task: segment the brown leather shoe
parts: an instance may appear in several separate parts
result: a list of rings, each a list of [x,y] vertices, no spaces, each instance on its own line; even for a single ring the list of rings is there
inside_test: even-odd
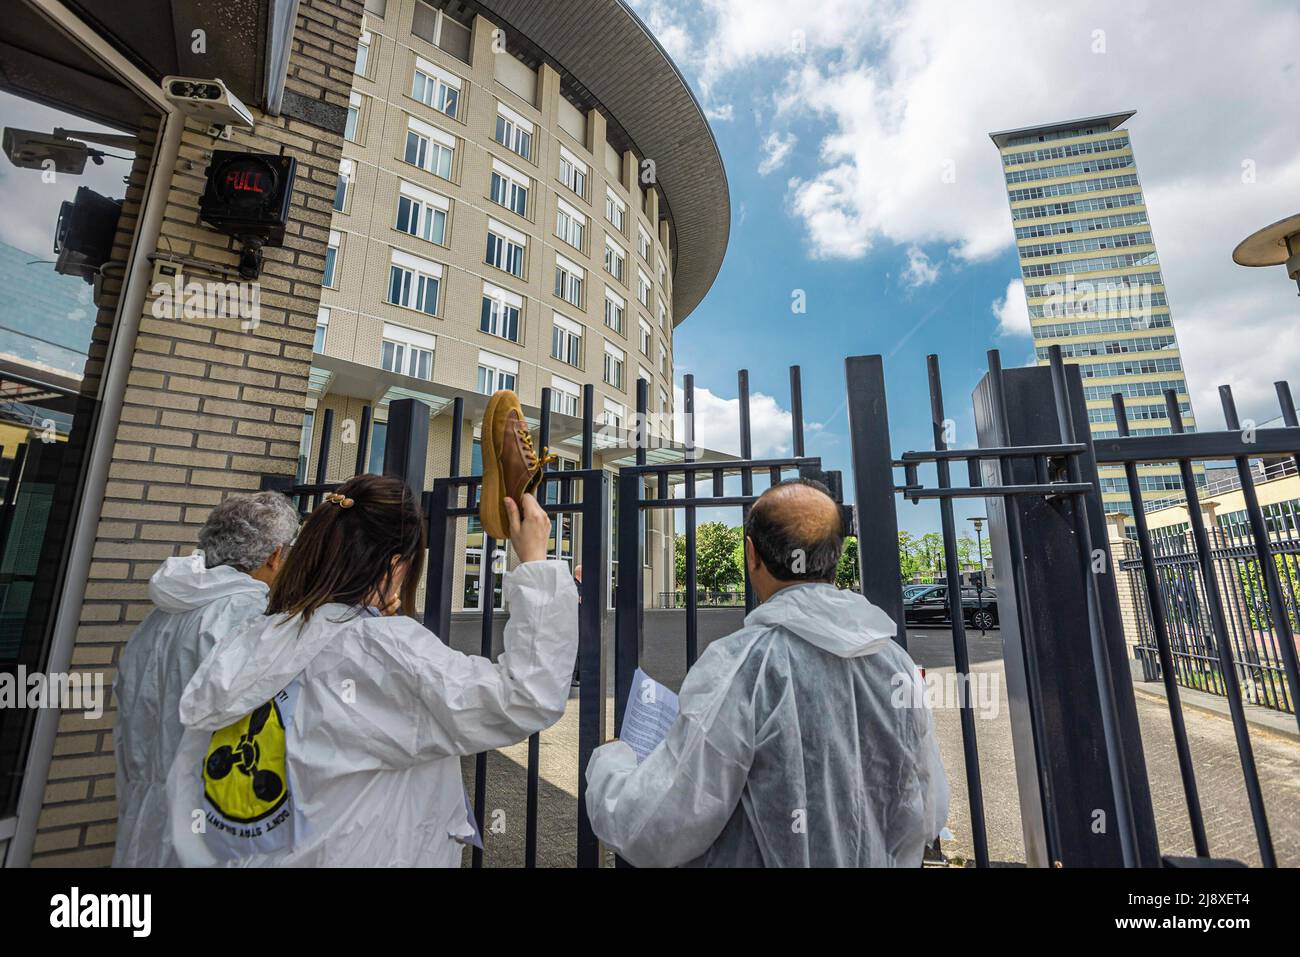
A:
[[[522,511],[522,497],[535,489],[540,482],[544,464],[554,460],[555,456],[544,449],[541,456],[537,455],[518,397],[511,390],[500,390],[491,397],[486,410],[482,430],[483,477],[479,506],[479,518],[486,532],[499,542],[509,538],[509,524],[504,502],[506,497],[513,498]]]

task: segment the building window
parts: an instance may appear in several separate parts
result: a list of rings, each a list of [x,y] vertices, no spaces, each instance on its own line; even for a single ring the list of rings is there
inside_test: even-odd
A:
[[[554,318],[551,353],[552,357],[575,367],[580,367],[582,336],[582,326],[566,318],[556,314]]]
[[[491,286],[485,286],[482,301],[480,324],[480,330],[485,333],[515,342],[519,342],[519,322],[523,298]]]
[[[369,452],[368,471],[373,474],[383,474],[386,445],[386,438],[387,426],[385,422],[373,422]]]
[[[330,309],[322,307],[318,311],[318,317],[315,332],[313,347],[314,352],[320,354],[324,354],[330,315]]]
[[[638,226],[638,253],[642,259],[648,263],[650,258],[651,248],[650,236],[645,230]]]
[[[557,376],[552,378],[551,405],[552,411],[577,418],[579,413],[581,389],[578,385]]]
[[[313,441],[314,413],[309,411],[304,414],[300,440],[296,478],[296,484],[305,484],[308,474],[308,465]]]
[[[484,351],[480,351],[477,372],[477,389],[481,394],[490,395],[500,390],[515,390],[517,378],[518,364],[513,360]]]
[[[381,365],[384,370],[427,380],[432,379],[432,351],[419,348],[384,338],[381,350]]]
[[[610,328],[620,334],[624,332],[624,319],[626,304],[624,300],[606,288],[604,314],[605,324]]]
[[[659,346],[659,360],[660,370],[663,375],[667,376],[669,372],[668,353],[666,346],[661,342]]]
[[[441,267],[393,249],[387,302],[436,316],[441,273]]]
[[[322,279],[322,285],[331,288],[335,288],[336,269],[339,249],[341,242],[341,235],[336,231],[331,230],[329,236]]]
[[[333,210],[341,212],[345,211],[346,202],[353,171],[353,162],[344,158],[340,165],[333,205]]]
[[[626,214],[626,206],[611,190],[607,190],[605,205],[605,216],[608,222],[616,228],[620,233],[624,233]]]
[[[494,141],[526,159],[531,159],[531,146],[533,134],[533,125],[499,103],[494,134]]]
[[[604,260],[604,266],[607,272],[620,282],[624,280],[625,271],[626,255],[617,245],[607,239]]]
[[[454,154],[454,138],[413,118],[408,118],[408,131],[405,144],[404,157],[406,162],[445,179],[450,179]]]
[[[556,296],[577,307],[581,308],[583,304],[583,297],[584,273],[582,269],[562,257],[557,256],[554,291]]]
[[[651,282],[648,277],[638,269],[638,299],[643,306],[650,307]]]
[[[624,387],[624,373],[625,357],[623,351],[606,342],[604,359],[603,380],[607,384],[621,391]]]
[[[580,250],[584,249],[586,221],[586,217],[560,200],[557,212],[557,222],[556,233],[557,237],[576,249]]]
[[[639,320],[640,336],[639,344],[641,353],[647,357],[651,356],[652,338],[652,330],[650,325],[643,320]]]
[[[358,141],[361,118],[362,104],[363,100],[361,94],[353,92],[350,96],[345,125],[344,135],[345,139],[354,142]]]
[[[397,211],[395,228],[410,235],[441,245],[445,245],[448,200],[402,182]]]
[[[461,83],[458,78],[421,59],[417,59],[411,94],[414,99],[450,117],[456,117]]]
[[[573,192],[581,197],[586,198],[587,166],[561,146],[560,171],[560,181]]]
[[[621,405],[610,400],[605,399],[602,415],[602,423],[606,426],[617,430],[621,430],[625,414],[625,409]],[[617,483],[611,483],[612,488]],[[611,523],[612,527],[618,523]]]
[[[370,50],[371,36],[368,32],[363,32],[358,43],[354,65],[354,73],[361,76],[366,76],[368,72],[368,62]]]
[[[495,164],[491,174],[490,197],[495,203],[513,211],[522,217],[526,215],[528,191],[528,179],[501,164]]]
[[[490,220],[486,249],[486,263],[522,279],[524,273],[524,236]]]
[[[661,288],[665,288],[666,272],[666,267],[664,262],[661,258],[657,258],[658,276],[658,280]]]

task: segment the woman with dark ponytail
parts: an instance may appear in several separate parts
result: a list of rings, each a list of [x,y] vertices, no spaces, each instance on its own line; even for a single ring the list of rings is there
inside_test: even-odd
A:
[[[504,594],[511,612],[498,662],[455,652],[411,617],[425,561],[424,520],[414,493],[397,478],[364,474],[345,483],[314,510],[301,531],[270,594],[266,615],[221,639],[198,669],[181,699],[180,716],[187,729],[169,779],[171,825],[178,856],[186,865],[403,866],[459,866],[463,843],[475,834],[467,813],[458,757],[516,743],[555,722],[564,711],[577,644],[577,593],[565,562],[545,560],[550,521],[531,494],[503,504],[518,565],[504,573]]]

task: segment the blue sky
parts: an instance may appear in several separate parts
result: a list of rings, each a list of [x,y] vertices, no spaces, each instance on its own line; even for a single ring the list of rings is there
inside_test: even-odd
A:
[[[957,445],[975,445],[969,397],[985,369],[987,349],[1000,348],[1006,367],[1028,363],[1032,354],[998,155],[988,131],[1128,109],[1139,113],[1129,122],[1200,427],[1222,427],[1214,389],[1231,381],[1245,416],[1275,416],[1271,382],[1287,375],[1300,387],[1295,291],[1281,270],[1247,270],[1230,263],[1231,248],[1251,230],[1294,213],[1300,204],[1300,156],[1292,129],[1300,40],[1300,7],[1270,0],[1223,5],[1095,1],[1045,4],[1017,0],[964,4],[927,0],[803,0],[632,0],[632,5],[684,72],[709,116],[731,181],[732,227],[728,254],[711,292],[675,334],[675,367],[710,391],[700,397],[696,432],[716,447],[735,449],[736,368],[748,367],[755,400],[755,454],[788,451],[788,366],[802,366],[809,453],[848,473],[849,447],[844,409],[843,356],[873,353],[885,355],[894,452],[931,447],[925,356],[940,354],[948,413],[957,423]],[[900,526],[919,532],[937,528],[937,510],[900,503]],[[791,314],[796,289],[806,293],[807,313]],[[958,505],[959,520],[982,511],[982,504]]]

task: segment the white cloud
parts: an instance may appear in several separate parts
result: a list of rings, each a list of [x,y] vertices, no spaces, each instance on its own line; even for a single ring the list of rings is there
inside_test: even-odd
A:
[[[779,168],[785,161],[797,142],[797,137],[792,133],[782,134],[773,130],[763,142],[763,158],[758,167],[759,174],[765,176]]]
[[[901,277],[904,285],[910,288],[919,288],[933,284],[938,278],[941,267],[932,263],[926,253],[917,246],[912,244],[907,250],[908,263]]]
[[[730,103],[721,103],[713,106],[705,107],[704,111],[707,118],[712,121],[719,122],[726,122],[731,121],[734,117],[734,106]]]
[[[998,321],[997,336],[1027,336],[1032,335],[1023,280],[1018,278],[1011,280],[1008,284],[1005,295],[992,303],[992,310]]]
[[[1231,248],[1250,231],[1294,212],[1300,181],[1291,126],[1300,34],[1300,8],[1291,0],[1247,0],[1226,7],[1206,2],[1187,3],[1177,10],[1154,0],[1109,0],[1045,7],[1037,0],[998,0],[960,5],[943,0],[805,0],[794,10],[783,0],[700,0],[694,8],[666,0],[635,0],[686,44],[674,55],[708,96],[747,94],[768,132],[795,129],[803,140],[818,142],[812,173],[788,181],[787,208],[802,223],[810,256],[859,259],[880,243],[929,248],[942,244],[957,261],[981,261],[1005,252],[1013,241],[1002,170],[988,131],[1127,108],[1139,110],[1129,122],[1197,413],[1218,420],[1217,384],[1232,380],[1244,415],[1273,415],[1271,379],[1296,372],[1297,338],[1293,299],[1281,270],[1247,270],[1230,263]],[[1243,183],[1243,163],[1257,175]]]
[[[698,385],[694,389],[695,413],[695,437],[698,448],[740,455],[739,414],[739,398],[726,399]],[[755,458],[788,456],[792,454],[792,414],[788,409],[782,408],[774,397],[760,392],[750,392],[750,428],[752,453]],[[686,435],[681,410],[685,407],[682,388],[676,386],[674,399],[675,415],[673,434],[681,439]],[[805,423],[805,435],[808,440],[822,428],[819,423]]]

